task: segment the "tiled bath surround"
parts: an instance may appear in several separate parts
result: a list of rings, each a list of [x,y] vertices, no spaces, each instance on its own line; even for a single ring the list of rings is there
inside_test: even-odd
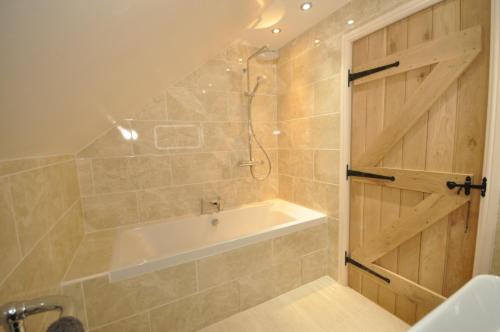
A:
[[[60,283],[84,235],[80,198],[74,156],[58,156],[54,157],[0,161],[0,257],[2,263],[0,267],[0,303],[35,298],[41,296],[60,293]],[[28,318],[27,327],[29,331],[45,331],[48,316]]]
[[[281,132],[279,139],[279,197],[286,200],[326,213],[329,217],[329,237],[328,272],[332,277],[337,278],[338,255],[338,188],[339,178],[345,170],[345,165],[339,168],[340,118],[339,77],[347,73],[340,73],[342,35],[353,27],[361,25],[369,20],[406,1],[402,0],[353,0],[286,45],[281,50],[277,68],[278,84],[278,121]],[[353,26],[347,24],[347,20],[355,20]]]
[[[65,288],[73,290],[76,299],[81,299],[80,307],[85,307],[90,331],[117,331],[126,326],[137,328],[129,331],[148,330],[151,323],[151,331],[194,331],[240,311],[251,307],[326,274],[327,252],[327,234],[326,223],[313,227],[209,257],[146,274],[126,280],[110,283],[107,276],[99,276],[70,284]]]
[[[220,196],[226,208],[277,197],[278,190],[277,166],[277,137],[272,133],[276,128],[276,86],[275,64],[252,64],[252,72],[256,75],[264,75],[268,78],[256,95],[253,107],[256,133],[270,155],[275,168],[271,176],[264,182],[257,182],[250,177],[249,169],[238,167],[238,162],[248,159],[247,115],[243,68],[243,60],[256,49],[235,44],[220,55],[200,67],[175,86],[153,100],[133,118],[122,121],[77,154],[77,160],[85,219],[85,230],[89,232],[186,215],[200,214],[200,202],[202,198],[209,200]],[[137,133],[137,140],[124,140],[119,129]],[[262,153],[256,151],[257,159],[263,159]]]

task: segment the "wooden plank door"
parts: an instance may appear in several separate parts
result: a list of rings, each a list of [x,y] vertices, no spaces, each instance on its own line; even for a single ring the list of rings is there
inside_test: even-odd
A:
[[[471,278],[480,198],[479,191],[475,190],[469,195],[446,187],[447,181],[464,182],[467,176],[471,176],[474,183],[480,182],[484,147],[488,78],[490,0],[446,0],[373,33],[355,42],[352,53],[353,73],[399,61],[399,66],[357,80],[352,83],[351,130],[351,168],[359,171],[395,177],[395,181],[356,177],[350,179],[350,211],[349,256],[390,281],[389,283],[353,265],[349,265],[349,286],[409,323],[416,322]]]

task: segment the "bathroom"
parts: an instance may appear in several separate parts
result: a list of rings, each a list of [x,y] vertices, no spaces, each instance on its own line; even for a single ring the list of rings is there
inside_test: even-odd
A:
[[[498,331],[500,320],[500,198],[500,0],[119,0],[101,1],[23,0],[0,3],[0,249],[0,331],[52,332],[175,331]]]

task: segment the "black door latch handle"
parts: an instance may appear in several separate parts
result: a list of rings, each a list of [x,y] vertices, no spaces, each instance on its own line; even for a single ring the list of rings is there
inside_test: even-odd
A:
[[[462,184],[457,184],[457,183],[453,181],[449,181],[446,183],[448,188],[451,190],[458,188],[457,195],[460,194],[460,193],[463,188],[465,195],[470,195],[471,189],[480,189],[482,198],[483,196],[484,198],[486,194],[487,184],[487,179],[485,176],[482,180],[482,184],[472,184],[472,178],[469,176],[467,176],[464,183]]]

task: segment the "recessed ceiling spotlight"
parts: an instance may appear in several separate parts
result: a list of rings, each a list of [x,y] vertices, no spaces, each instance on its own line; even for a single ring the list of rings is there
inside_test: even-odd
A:
[[[226,69],[226,72],[230,72],[231,70],[228,66]]]
[[[321,42],[320,41],[319,39],[315,39],[314,42],[315,45],[317,45]]]
[[[312,7],[312,3],[310,2],[306,2],[302,3],[300,7],[302,9],[300,10],[306,11],[310,10]]]
[[[274,28],[270,31],[274,34],[277,34],[281,32],[282,30],[279,28]]]
[[[354,20],[350,19],[347,21],[348,26],[349,25],[350,25],[354,24]]]

